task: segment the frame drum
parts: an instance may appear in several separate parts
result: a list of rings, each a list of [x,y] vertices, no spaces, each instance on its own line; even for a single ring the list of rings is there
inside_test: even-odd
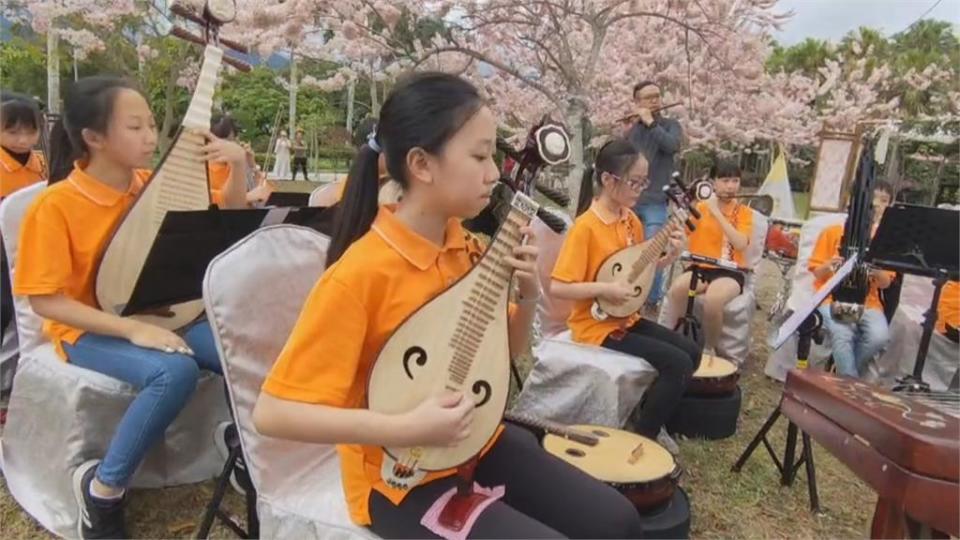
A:
[[[728,360],[715,356],[704,354],[699,367],[688,384],[686,393],[692,395],[716,395],[729,394],[735,390],[740,375],[737,366]]]

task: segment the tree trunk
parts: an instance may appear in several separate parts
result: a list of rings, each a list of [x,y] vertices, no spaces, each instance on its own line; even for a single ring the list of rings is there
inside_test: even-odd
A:
[[[55,114],[60,112],[60,83],[59,66],[58,43],[58,35],[52,23],[47,33],[47,112]]]
[[[377,86],[376,82],[371,73],[370,85],[371,103],[371,111],[373,117],[379,117],[380,110],[380,106],[379,99],[377,91]]]
[[[347,99],[347,107],[346,128],[348,132],[353,133],[354,113],[354,105],[356,81],[352,80],[348,83],[346,101]]]
[[[297,105],[298,79],[296,58],[293,50],[291,50],[290,69],[289,92],[289,133],[292,138],[295,134],[297,121]]]
[[[72,60],[74,79],[75,83],[79,79],[78,72],[78,66],[77,61],[76,48],[72,48]]]
[[[566,182],[567,189],[570,199],[570,203],[567,209],[570,216],[575,216],[580,196],[582,178],[584,170],[584,153],[585,145],[583,129],[583,117],[585,113],[585,108],[580,100],[572,99],[568,101],[565,122],[567,127],[570,131],[570,138],[571,150],[569,163],[572,166],[568,174]]]
[[[164,102],[164,111],[163,120],[160,132],[160,147],[161,153],[165,152],[172,140],[170,134],[174,121],[174,104],[173,100],[176,89],[176,84],[181,66],[175,62],[171,62],[168,73],[166,84]]]

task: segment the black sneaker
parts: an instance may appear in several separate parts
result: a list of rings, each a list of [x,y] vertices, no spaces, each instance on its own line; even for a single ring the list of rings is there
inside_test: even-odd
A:
[[[124,513],[122,498],[116,502],[104,503],[93,498],[90,494],[90,485],[95,475],[100,460],[92,460],[84,463],[75,470],[73,477],[73,489],[79,509],[78,532],[81,539],[122,539],[129,538],[124,526]]]

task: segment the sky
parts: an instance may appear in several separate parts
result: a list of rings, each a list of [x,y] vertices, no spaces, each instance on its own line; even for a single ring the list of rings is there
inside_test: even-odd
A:
[[[934,8],[923,18],[933,18],[952,22],[960,32],[960,0],[928,0],[779,0],[776,7],[785,11],[793,11],[794,15],[774,37],[783,44],[794,44],[808,37],[838,41],[848,32],[863,26],[878,28],[888,35],[901,31],[914,22],[929,9]]]

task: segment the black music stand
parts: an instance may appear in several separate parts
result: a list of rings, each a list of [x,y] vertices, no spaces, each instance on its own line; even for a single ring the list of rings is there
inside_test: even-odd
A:
[[[130,298],[120,315],[127,316],[201,298],[203,277],[211,260],[237,242],[259,228],[273,224],[293,224],[317,228],[317,225],[329,221],[333,212],[326,208],[220,210],[214,207],[203,211],[173,211],[167,213],[151,248]]]
[[[788,419],[787,434],[782,461],[776,454],[767,436],[769,431],[782,414],[779,403],[763,425],[731,468],[731,472],[739,472],[758,446],[762,443],[781,476],[781,485],[791,486],[801,465],[805,466],[811,511],[821,513],[818,493],[812,443],[808,434],[800,431],[796,425]],[[795,332],[798,336],[796,369],[807,369],[810,350],[813,341],[819,341],[818,336],[823,321],[822,316],[817,309],[832,292],[853,270],[858,263],[858,257],[854,256],[847,260],[812,298],[795,312],[791,312],[768,342],[773,349],[779,349]],[[797,436],[800,435],[801,457],[796,460]]]
[[[902,204],[887,208],[865,257],[866,262],[888,270],[933,278],[934,291],[930,306],[924,317],[922,337],[912,374],[900,380],[894,390],[928,391],[929,387],[922,379],[922,373],[937,317],[937,311],[943,285],[950,279],[957,280],[960,275],[960,252],[957,247],[960,242],[960,211]]]
[[[288,192],[273,191],[270,195],[265,203],[266,207],[306,207],[309,203],[310,193]]]

